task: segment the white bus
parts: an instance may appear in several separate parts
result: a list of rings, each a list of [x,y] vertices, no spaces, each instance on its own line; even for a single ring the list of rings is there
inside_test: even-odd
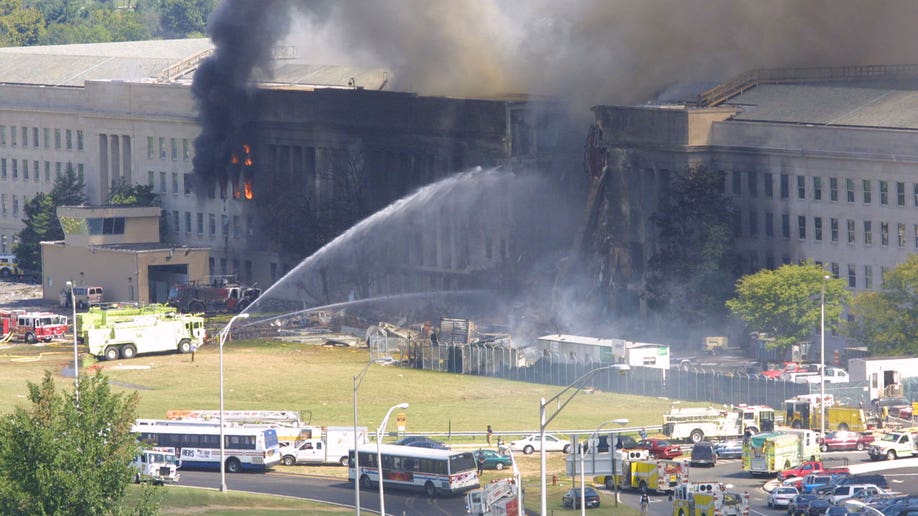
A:
[[[140,440],[153,446],[174,448],[183,468],[220,469],[220,426],[214,423],[139,419],[132,428],[132,432],[139,434]],[[280,457],[277,435],[274,429],[259,429],[247,428],[236,425],[225,425],[223,430],[224,436],[225,470],[232,473],[243,471],[264,471],[279,463]]]
[[[385,444],[380,446],[383,468],[384,486],[409,489],[422,489],[430,498],[440,494],[455,494],[478,488],[479,484],[476,462],[472,452],[423,448],[408,446]],[[349,481],[359,480],[361,488],[367,489],[378,485],[379,479],[377,457],[377,448],[375,444],[359,447],[359,475],[355,474],[353,450],[349,451]]]

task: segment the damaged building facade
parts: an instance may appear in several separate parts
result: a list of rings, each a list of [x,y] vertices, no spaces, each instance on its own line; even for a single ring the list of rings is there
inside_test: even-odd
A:
[[[238,150],[228,167],[237,167],[226,181],[203,181],[194,173],[194,139],[201,133],[190,88],[194,67],[212,51],[211,42],[204,39],[17,48],[0,51],[5,76],[0,78],[0,236],[0,253],[12,253],[16,235],[22,229],[23,207],[38,192],[50,192],[55,179],[70,167],[84,179],[90,206],[104,204],[112,181],[151,185],[160,198],[166,230],[163,247],[209,248],[210,275],[234,274],[247,283],[272,284],[313,251],[352,225],[419,187],[469,168],[501,166],[523,173],[579,174],[578,148],[561,149],[562,110],[547,98],[458,99],[385,91],[388,76],[384,72],[310,66],[299,62],[291,52],[277,54],[283,73],[252,91],[257,112],[250,126],[252,139]],[[474,218],[425,221],[434,233],[412,234],[409,228],[391,240],[413,272],[408,276],[374,284],[366,295],[408,290],[420,283],[432,288],[465,288],[500,283],[493,275],[505,273],[530,239],[515,233],[507,202],[482,205]],[[65,280],[49,273],[44,297],[54,300]],[[141,300],[157,301],[163,285],[136,285],[149,294]],[[563,233],[547,214],[543,231]],[[104,283],[117,280],[99,277],[84,280],[117,291]],[[557,181],[569,189],[572,181]]]
[[[652,217],[673,172],[703,165],[722,174],[722,191],[734,200],[738,209],[732,223],[743,274],[807,260],[820,264],[836,278],[844,278],[852,291],[880,289],[884,272],[903,262],[918,249],[918,66],[907,65],[751,71],[704,93],[695,102],[636,106],[598,106],[592,109],[602,132],[601,144],[610,175],[600,210],[599,234],[594,238],[592,260],[608,280],[603,286],[609,297],[627,301],[629,310],[638,310],[648,264],[657,246]]]

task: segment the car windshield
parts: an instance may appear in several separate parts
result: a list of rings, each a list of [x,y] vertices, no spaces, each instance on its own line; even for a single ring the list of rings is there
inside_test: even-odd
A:
[[[797,490],[795,488],[785,487],[783,488],[779,488],[775,491],[777,495],[778,494],[791,494],[789,493],[797,494]]]
[[[883,441],[894,442],[898,440],[899,436],[898,434],[887,434],[883,436],[881,440]]]
[[[658,440],[660,441],[656,441],[656,446],[661,447],[671,446],[670,445],[670,443],[668,441],[664,440]],[[653,442],[650,443],[653,444]]]

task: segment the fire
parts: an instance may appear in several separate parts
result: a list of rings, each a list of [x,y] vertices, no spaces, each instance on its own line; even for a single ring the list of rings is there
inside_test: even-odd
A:
[[[239,163],[239,158],[235,155],[237,154],[232,154],[230,160],[231,164],[235,165]]]
[[[243,144],[243,148],[244,154],[249,155],[251,151],[250,146],[247,144]]]
[[[248,180],[245,180],[243,184],[244,192],[245,199],[250,200],[253,198],[253,194],[251,181],[247,179]]]
[[[244,161],[244,166],[245,166],[249,167],[253,165],[253,161],[251,157],[247,155]]]

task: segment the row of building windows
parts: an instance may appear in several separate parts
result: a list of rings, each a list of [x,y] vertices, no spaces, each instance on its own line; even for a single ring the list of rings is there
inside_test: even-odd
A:
[[[844,270],[841,263],[833,262],[826,264],[820,261],[815,261],[817,265],[825,267],[837,280],[843,273],[847,275],[848,288],[871,290],[881,286],[882,282],[889,270],[887,267],[880,267],[880,283],[874,283],[874,267],[870,265],[845,264]],[[759,271],[761,265],[757,254],[753,254],[744,260],[741,272],[752,274]],[[766,254],[764,266],[768,269],[775,269],[777,265],[774,255]],[[785,255],[781,259],[781,264],[786,265],[792,263],[791,256]]]
[[[879,221],[863,220],[860,225],[853,219],[840,220],[836,218],[812,217],[812,225],[810,225],[809,218],[801,215],[796,217],[794,229],[795,236],[800,240],[830,241],[837,244],[843,238],[849,245],[858,243],[857,234],[860,227],[861,237],[860,242],[867,246],[877,243],[882,246],[889,246],[892,238],[897,247],[907,247],[908,243],[907,224],[899,222],[894,223]],[[749,211],[746,216],[748,224],[744,233],[742,226],[742,213],[737,213],[734,222],[734,232],[737,237],[755,237],[759,235],[759,217],[757,211]],[[780,236],[790,240],[792,233],[792,216],[785,213],[780,215]],[[764,215],[764,233],[766,237],[775,237],[776,218],[774,213],[767,211]],[[918,224],[913,224],[913,248],[918,249]],[[844,231],[844,237],[840,234]]]
[[[13,248],[18,241],[18,234],[2,234],[0,237],[0,254],[8,254],[13,252]]]
[[[168,231],[177,236],[181,234],[183,229],[185,235],[196,233],[199,237],[207,236],[216,237],[218,233],[218,222],[217,215],[212,213],[207,214],[200,212],[193,213],[189,211],[181,212],[174,209],[168,222]],[[251,215],[245,217],[245,223],[249,232],[245,232],[240,215],[221,215],[219,222],[219,232],[222,239],[231,237],[235,239],[241,238],[243,234],[252,235],[254,222]],[[205,231],[205,214],[206,218],[206,234]]]
[[[77,151],[84,151],[84,138],[82,129],[74,130],[70,129],[29,127],[23,126],[10,126],[0,125],[0,147],[10,147],[51,149],[53,144],[54,150],[73,150],[75,145]]]
[[[250,259],[242,261],[243,270],[240,270],[240,260],[234,259],[230,261],[225,258],[220,258],[218,263],[214,257],[209,257],[209,272],[211,276],[221,276],[234,275],[245,281],[250,281],[254,278],[253,273],[253,263]],[[269,265],[271,284],[280,279],[283,274],[290,270],[290,265],[286,263],[279,264],[273,261]]]
[[[864,179],[859,181],[854,179],[841,179],[831,176],[826,183],[823,177],[796,175],[795,199],[821,201],[827,199],[832,202],[838,202],[843,191],[845,202],[854,203],[859,199],[865,204],[873,204],[875,197],[881,205],[895,205],[901,207],[906,207],[908,195],[912,197],[912,206],[918,207],[918,183],[912,183],[909,189],[906,182]],[[754,171],[746,172],[746,193],[753,198],[758,197],[759,187],[759,174]],[[764,197],[769,200],[775,198],[774,173],[761,173]],[[779,174],[779,199],[789,199],[791,183],[789,174]],[[732,194],[739,196],[743,194],[743,172],[732,171]],[[723,178],[722,191],[726,194],[726,175],[721,172]]]
[[[176,161],[180,160],[187,161],[193,159],[193,146],[191,141],[186,138],[171,138],[159,137],[147,136],[147,159],[153,160],[157,158],[165,160],[171,157],[171,160]]]
[[[25,182],[29,181],[36,182],[52,183],[52,162],[48,161],[44,161],[8,158],[0,158],[0,180],[8,180],[17,181],[21,180]],[[68,167],[74,167],[72,162],[59,162],[53,162],[53,179],[59,179]],[[80,179],[84,179],[85,168],[83,163],[77,163],[74,170]]]

